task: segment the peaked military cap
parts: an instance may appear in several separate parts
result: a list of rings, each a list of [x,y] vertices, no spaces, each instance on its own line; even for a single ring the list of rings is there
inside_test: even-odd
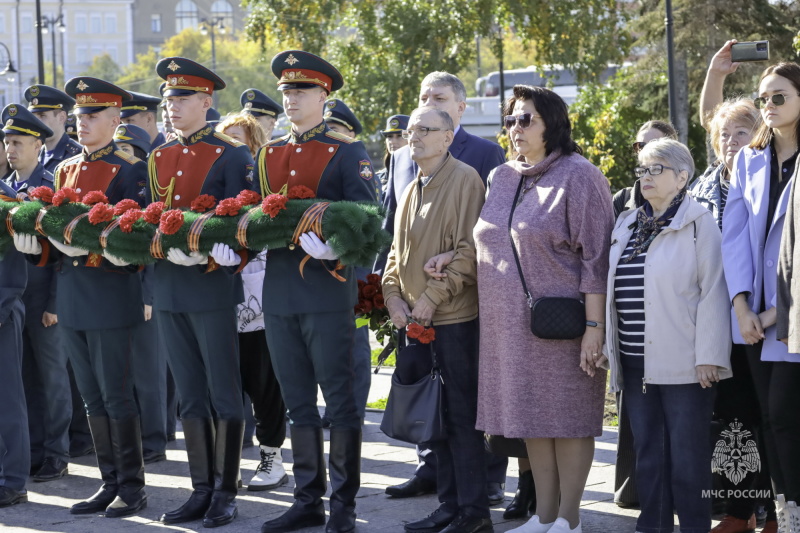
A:
[[[221,115],[215,108],[211,107],[206,111],[206,121],[211,123],[215,123],[219,122],[221,118]]]
[[[144,151],[145,155],[151,150],[151,143],[149,134],[141,127],[130,124],[120,124],[116,130],[113,139],[119,143],[127,143],[137,147]]]
[[[321,87],[329,93],[340,89],[343,85],[343,78],[335,67],[323,59],[313,54],[298,50],[288,50],[279,53],[272,59],[271,66],[272,72],[279,80],[278,90],[309,88],[317,86]]]
[[[338,99],[330,99],[325,104],[324,118],[326,122],[333,121],[343,125],[353,132],[357,135],[361,133],[363,129],[361,124],[353,113],[345,103]]]
[[[48,137],[53,136],[53,131],[40,120],[30,111],[24,107],[16,104],[10,104],[3,109],[1,119],[3,124],[2,129],[6,135],[25,135],[34,137],[43,141]]]
[[[70,79],[65,85],[65,92],[74,97],[76,102],[74,114],[89,114],[98,112],[111,107],[121,108],[123,102],[131,101],[131,94],[109,82],[95,78],[82,76]]]
[[[163,96],[178,96],[191,94],[199,92],[211,95],[214,90],[222,90],[227,86],[222,79],[209,69],[189,59],[178,57],[168,57],[159,61],[156,66],[156,71],[159,76],[166,81],[163,92]]]
[[[244,111],[255,116],[267,116],[276,117],[284,112],[283,107],[276,102],[264,93],[256,89],[251,88],[244,91],[240,97],[240,101]]]
[[[62,110],[68,113],[75,104],[75,100],[62,91],[52,87],[44,85],[32,85],[25,90],[24,95],[25,100],[29,103],[28,109],[34,112],[52,110]]]
[[[400,133],[407,128],[410,117],[407,115],[393,115],[387,119],[386,129],[380,132],[384,136],[396,133]]]
[[[156,112],[163,98],[151,96],[147,94],[131,91],[128,92],[132,95],[132,99],[124,104],[121,109],[121,118],[127,118],[141,112]]]
[[[78,135],[77,134],[77,129],[76,118],[74,114],[69,114],[65,123],[65,130],[68,136],[73,139],[77,139]]]

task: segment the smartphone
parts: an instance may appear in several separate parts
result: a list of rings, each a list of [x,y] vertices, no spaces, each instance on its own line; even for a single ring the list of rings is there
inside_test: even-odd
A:
[[[769,50],[769,41],[762,41],[740,42],[731,46],[731,58],[732,62],[742,62],[765,61],[769,60],[770,55]]]

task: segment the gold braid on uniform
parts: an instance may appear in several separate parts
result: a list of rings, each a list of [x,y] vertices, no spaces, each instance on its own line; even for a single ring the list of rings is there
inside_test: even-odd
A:
[[[266,150],[261,149],[257,155],[258,159],[257,163],[259,172],[259,180],[262,191],[267,191],[267,194],[279,194],[285,196],[287,195],[288,183],[284,184],[278,192],[273,192],[269,186],[267,173],[266,158]]]
[[[160,201],[163,196],[165,205],[169,208],[171,208],[172,196],[175,186],[175,177],[171,177],[169,185],[165,187],[161,186],[158,180],[158,174],[155,159],[155,155],[151,152],[148,162],[148,171],[150,184],[151,196],[153,202]]]

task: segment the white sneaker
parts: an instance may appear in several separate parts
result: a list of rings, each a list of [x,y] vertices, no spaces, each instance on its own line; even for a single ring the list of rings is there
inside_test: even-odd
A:
[[[534,514],[526,523],[519,527],[507,531],[506,533],[548,533],[551,529],[554,523],[542,524],[538,516]]]
[[[547,533],[582,533],[582,527],[580,521],[575,529],[570,529],[569,522],[564,518],[557,518],[557,519]]]
[[[287,483],[288,477],[282,463],[281,448],[270,447],[261,445],[260,450],[261,461],[257,468],[253,477],[248,485],[248,491],[262,491],[274,489]]]
[[[788,531],[791,533],[800,533],[800,508],[798,508],[797,503],[793,501],[788,501],[785,506],[784,511],[788,519]]]
[[[788,510],[786,508],[787,503],[783,494],[777,494],[775,502],[776,518],[778,526],[778,533],[790,533]]]

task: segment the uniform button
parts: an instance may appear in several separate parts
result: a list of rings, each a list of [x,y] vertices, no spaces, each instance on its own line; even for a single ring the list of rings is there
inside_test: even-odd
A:
[[[156,157],[160,157],[161,153],[160,151],[158,152],[156,152]]]
[[[85,165],[80,168],[85,171],[85,169],[86,171],[88,167]]]
[[[73,262],[73,266],[76,266],[77,267],[79,263],[78,260],[74,260]]]
[[[333,147],[329,147],[328,151],[330,152],[334,152],[334,148]]]
[[[182,174],[182,171],[177,171],[177,176],[182,176],[183,172]]]
[[[116,167],[112,167],[112,173],[116,173],[117,169]]]
[[[221,148],[217,148],[216,151],[216,153],[221,153],[222,149]]]
[[[183,151],[184,155],[185,154],[189,152],[188,148],[184,148]]]
[[[294,171],[293,169],[290,173],[291,176],[294,176],[296,173],[295,169]]]
[[[297,154],[298,153],[302,152],[302,148],[298,147],[296,150]]]
[[[179,195],[175,195],[175,200],[180,200],[181,198],[181,196]]]
[[[772,267],[774,263],[772,260],[768,260],[767,262],[767,266],[769,267]]]
[[[271,147],[268,151],[268,153],[271,153],[269,154],[273,153],[274,149],[272,148]]]

